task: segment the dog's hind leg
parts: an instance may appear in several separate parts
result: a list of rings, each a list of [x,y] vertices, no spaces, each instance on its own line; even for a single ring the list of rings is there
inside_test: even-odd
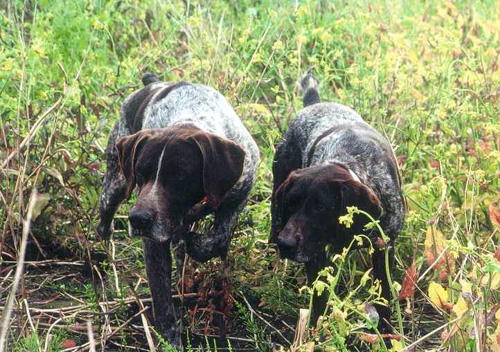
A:
[[[171,288],[172,257],[170,251],[170,242],[157,242],[143,237],[143,244],[147,275],[151,292],[153,303],[153,311],[155,324],[155,328],[161,335],[166,340],[175,347],[180,347],[180,336],[178,315],[173,303]]]
[[[126,182],[119,165],[118,154],[115,145],[118,139],[122,137],[130,134],[129,130],[126,125],[124,119],[120,119],[115,125],[111,133],[108,141],[108,145],[106,149],[107,161],[107,170],[104,179],[102,192],[99,199],[99,203],[100,221],[97,230],[100,237],[106,239],[110,236],[113,230],[112,224],[114,216],[120,204],[124,199],[126,195]]]

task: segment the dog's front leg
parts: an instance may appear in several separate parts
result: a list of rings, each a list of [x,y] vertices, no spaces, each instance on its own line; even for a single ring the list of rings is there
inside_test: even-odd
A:
[[[120,169],[118,158],[118,152],[115,147],[116,141],[121,137],[128,135],[129,131],[122,119],[120,119],[113,129],[108,141],[108,145],[106,149],[107,161],[107,170],[104,178],[102,191],[99,200],[99,205],[100,221],[97,227],[97,231],[100,237],[106,239],[110,236],[113,230],[112,224],[114,216],[120,204],[124,199],[126,195],[126,181]]]
[[[180,338],[179,325],[177,317],[177,313],[173,304],[171,289],[171,282],[172,260],[170,250],[170,242],[161,243],[145,238],[144,237],[143,243],[147,274],[153,302],[153,311],[156,329],[162,336],[166,340],[175,347],[180,347]]]
[[[328,299],[329,295],[328,290],[324,290],[319,297],[316,292],[313,292],[312,305],[312,311],[310,314],[310,323],[311,327],[315,326],[320,315],[324,313]],[[308,285],[311,286],[317,278],[320,270],[327,266],[326,254],[319,254],[315,260],[306,263],[305,266]]]
[[[229,245],[236,223],[238,212],[233,210],[227,211],[218,210],[215,214],[215,221],[212,230],[204,234],[200,234],[191,232],[186,235],[187,252],[192,258],[199,262],[205,262],[212,258],[219,256],[224,260],[229,249]]]

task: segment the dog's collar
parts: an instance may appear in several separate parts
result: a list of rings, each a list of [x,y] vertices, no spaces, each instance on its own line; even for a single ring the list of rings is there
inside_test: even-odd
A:
[[[319,135],[314,141],[310,149],[309,150],[307,157],[307,166],[310,166],[310,164],[314,155],[317,145],[324,139],[333,133],[347,126],[347,124],[339,124],[341,125],[334,126],[328,129]]]
[[[308,168],[309,167],[315,152],[317,145],[324,139],[336,131],[346,126],[342,124],[333,127],[325,131],[316,138],[313,143],[308,153],[307,164]],[[360,179],[355,172],[343,164],[342,166],[346,168],[353,179],[358,182],[362,183]]]

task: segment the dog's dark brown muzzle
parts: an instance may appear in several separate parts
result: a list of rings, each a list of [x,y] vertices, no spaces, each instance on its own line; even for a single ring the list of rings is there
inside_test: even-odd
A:
[[[278,235],[276,243],[278,247],[280,255],[283,258],[292,259],[295,257],[297,250],[298,246],[298,242],[296,236],[290,235],[282,232]]]

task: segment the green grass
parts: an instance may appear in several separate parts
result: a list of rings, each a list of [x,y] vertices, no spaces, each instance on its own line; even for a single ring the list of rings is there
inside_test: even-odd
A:
[[[278,332],[292,343],[299,308],[307,308],[309,300],[301,265],[278,260],[273,249],[266,245],[270,225],[271,165],[275,143],[279,141],[288,121],[303,105],[295,82],[311,65],[320,83],[322,100],[340,102],[353,108],[392,142],[400,164],[409,208],[405,228],[397,240],[396,268],[392,275],[397,291],[413,260],[419,279],[414,296],[400,301],[402,314],[393,313],[395,328],[404,323],[404,346],[418,341],[418,349],[499,351],[500,317],[494,317],[500,302],[499,224],[494,221],[500,189],[500,87],[500,6],[494,1],[417,2],[379,1],[191,1],[127,0],[35,1],[8,0],[0,3],[0,163],[18,148],[33,126],[37,126],[23,149],[0,171],[0,220],[2,260],[0,302],[3,307],[13,278],[13,266],[32,189],[51,197],[33,223],[27,259],[37,262],[27,265],[9,333],[9,348],[14,351],[42,349],[48,334],[67,337],[81,344],[87,342],[86,320],[92,320],[96,339],[104,336],[141,311],[135,301],[148,297],[140,242],[126,235],[126,214],[131,202],[122,207],[112,246],[102,260],[97,259],[105,250],[96,237],[97,202],[105,166],[104,147],[125,96],[140,86],[142,73],[155,72],[164,80],[184,80],[212,85],[228,98],[261,148],[261,160],[257,183],[241,220],[226,264],[215,261],[198,267],[197,280],[187,285],[188,293],[200,292],[208,294],[204,302],[185,301],[185,320],[193,351],[199,346],[223,346],[199,335],[218,333],[216,308],[219,303],[209,292],[223,282],[234,301],[225,320],[230,349],[241,347],[265,351],[274,343],[291,348]],[[333,275],[343,268],[339,281],[348,290],[333,298],[323,325],[313,329],[306,340],[325,350],[341,350],[367,336],[369,302],[378,299],[377,285],[366,274],[367,255],[354,253],[335,263]],[[127,350],[127,345],[148,349],[139,314],[106,342],[108,350]],[[427,289],[432,282],[443,288],[442,303]],[[82,271],[90,257],[95,266],[93,271]],[[60,99],[39,126],[36,122]],[[103,314],[105,304],[111,304],[111,314]],[[385,350],[378,341],[370,348]],[[395,342],[393,350],[401,350],[402,342]],[[39,311],[53,307],[64,308],[59,311]],[[194,262],[188,274],[195,276]],[[432,268],[432,259],[442,255]],[[39,262],[59,257],[57,262]],[[31,319],[24,313],[29,305]]]

